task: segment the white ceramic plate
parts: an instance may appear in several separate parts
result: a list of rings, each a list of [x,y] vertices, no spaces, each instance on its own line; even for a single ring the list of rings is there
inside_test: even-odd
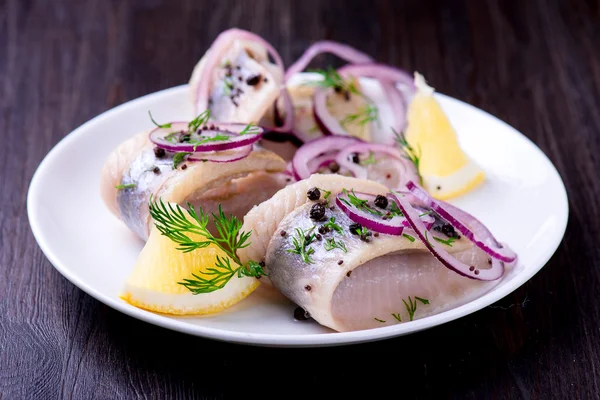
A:
[[[565,188],[555,168],[546,156],[527,138],[500,120],[474,107],[443,95],[436,95],[455,127],[464,150],[486,171],[488,179],[482,187],[453,202],[482,220],[500,240],[507,242],[519,255],[519,264],[502,278],[501,282],[482,297],[461,306],[430,317],[393,326],[354,332],[336,333],[313,322],[299,322],[292,319],[294,305],[273,291],[260,288],[244,301],[220,314],[202,317],[176,317],[156,314],[133,307],[118,298],[122,287],[144,244],[107,210],[100,198],[99,187],[100,172],[107,155],[120,143],[136,133],[152,127],[147,112],[151,109],[157,121],[188,120],[192,113],[187,86],[180,86],[145,96],[110,110],[79,127],[55,146],[40,165],[32,180],[28,197],[28,214],[33,233],[42,250],[59,272],[84,291],[111,307],[131,316],[163,327],[190,334],[226,341],[273,346],[314,346],[337,345],[378,340],[412,333],[454,320],[490,305],[513,291],[537,273],[556,250],[564,234],[568,216],[568,203]]]

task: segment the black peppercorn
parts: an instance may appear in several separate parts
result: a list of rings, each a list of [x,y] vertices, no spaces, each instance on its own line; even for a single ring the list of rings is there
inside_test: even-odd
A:
[[[322,236],[321,234],[317,234],[316,237],[317,240],[320,241],[322,240]]]
[[[362,226],[361,225],[357,223],[354,223],[349,226],[349,229],[352,234],[358,235],[360,232],[362,228]]]
[[[286,231],[282,230],[280,233],[281,236],[284,237],[287,235]]]
[[[311,291],[312,287],[310,285],[306,285],[304,288],[306,289],[304,290]]]
[[[313,187],[307,192],[307,196],[309,200],[315,201],[320,199],[321,194],[319,189],[315,187]]]
[[[377,207],[385,209],[388,205],[388,201],[387,197],[381,195],[377,195],[375,200],[374,203]]]
[[[329,164],[329,168],[332,173],[336,173],[339,172],[340,168],[339,164],[337,162],[333,162]]]
[[[343,260],[339,260],[338,263],[338,265],[342,265],[343,264]]]
[[[164,149],[159,147],[155,147],[154,149],[154,153],[157,158],[161,158],[165,156],[165,151]]]
[[[185,164],[184,163],[181,167],[182,171],[183,170],[187,169],[187,165]]]
[[[351,159],[353,163],[358,164],[360,163],[360,161],[358,153],[352,153],[351,155]]]
[[[328,233],[330,230],[330,229],[324,226],[320,226],[318,229],[318,232],[323,235]]]
[[[246,82],[248,85],[253,86],[257,85],[259,82],[261,78],[261,76],[262,75],[258,74],[247,79]]]
[[[320,203],[316,203],[311,207],[310,212],[310,218],[316,221],[318,221],[322,220],[325,216],[325,207]]]
[[[161,172],[159,167],[157,166],[155,166],[152,170],[154,173],[158,175]]]
[[[294,317],[296,320],[303,321],[310,319],[310,314],[301,307],[297,307],[294,311]]]

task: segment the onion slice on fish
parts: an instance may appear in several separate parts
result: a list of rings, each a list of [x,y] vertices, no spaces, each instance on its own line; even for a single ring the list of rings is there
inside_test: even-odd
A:
[[[379,81],[395,118],[393,123],[381,143],[392,144],[395,142],[394,132],[402,132],[406,126],[406,119],[407,105],[409,101],[408,96],[414,94],[415,90],[413,79],[407,72],[397,68],[383,64],[375,63],[365,63],[342,66],[338,71],[341,77],[346,78],[355,77],[353,78],[366,77],[373,78]],[[313,110],[316,122],[322,131],[326,134],[330,134],[349,135],[346,130],[330,113],[327,108],[326,103],[327,95],[328,91],[324,89],[315,90]],[[407,94],[406,99],[404,94],[398,88],[399,84]]]
[[[370,230],[381,233],[398,236],[402,234],[405,228],[410,228],[408,221],[403,215],[393,215],[389,203],[387,208],[376,207],[375,202],[376,196],[372,194],[359,192],[346,192],[339,193],[336,197],[336,203],[345,214],[353,221]],[[435,220],[426,209],[416,208],[419,213],[419,217],[427,230],[430,230]],[[350,195],[354,196],[362,201],[367,201],[360,206],[358,206],[351,201]]]
[[[297,61],[288,68],[285,74],[284,81],[286,82],[294,75],[304,70],[309,65],[313,58],[322,53],[330,53],[350,63],[368,63],[374,60],[368,55],[350,46],[332,41],[318,41],[311,45],[302,55]]]
[[[187,159],[189,161],[207,161],[220,163],[224,163],[236,161],[240,160],[247,157],[251,153],[253,149],[253,144],[248,145],[231,150],[222,151],[202,152],[195,152],[189,155]]]
[[[417,212],[404,196],[400,194],[392,193],[394,199],[410,225],[418,237],[432,254],[445,266],[463,276],[473,279],[485,281],[490,281],[498,279],[504,275],[504,263],[494,258],[491,258],[491,268],[487,269],[478,269],[477,267],[468,265],[458,260],[448,253],[443,247],[444,245],[437,242],[433,237],[429,235],[425,226],[418,216]]]
[[[184,122],[173,122],[170,128],[157,128],[150,132],[150,140],[156,145],[168,151],[175,152],[209,152],[230,150],[251,145],[259,140],[262,136],[263,129],[256,126],[248,127],[250,125],[234,123],[212,123],[193,132],[188,132],[188,123]]]
[[[313,159],[322,155],[338,151],[350,145],[361,142],[360,139],[348,136],[330,135],[310,141],[311,142],[306,143],[297,150],[292,160],[292,165],[295,178],[299,180],[307,178],[316,171],[311,171],[309,165]]]
[[[428,207],[432,209],[477,246],[482,250],[495,259],[509,263],[516,261],[517,255],[509,248],[501,245],[491,233],[479,220],[467,213],[447,203],[435,200],[428,193],[410,180],[407,184],[408,190]],[[468,224],[471,228],[470,230],[465,224]]]
[[[414,164],[405,157],[400,149],[386,145],[360,142],[344,148],[340,150],[336,157],[336,160],[339,166],[351,171],[356,178],[367,179],[368,175],[367,168],[352,161],[353,154],[364,154],[368,153],[383,154],[389,158],[384,161],[389,167],[395,169],[402,178],[401,182],[397,185],[397,189],[403,188],[406,183],[411,180],[418,180],[418,174]]]

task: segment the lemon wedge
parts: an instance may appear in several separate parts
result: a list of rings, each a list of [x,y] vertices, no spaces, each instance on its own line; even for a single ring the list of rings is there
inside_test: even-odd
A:
[[[434,197],[440,199],[449,199],[467,193],[484,181],[485,174],[460,148],[455,131],[446,115],[433,95],[434,89],[428,85],[422,75],[415,73],[415,84],[417,91],[409,106],[408,115],[408,127],[406,133],[406,139],[410,146],[416,150],[420,157],[419,164],[419,172],[422,177],[424,188]]]
[[[133,271],[126,282],[124,290],[120,297],[127,302],[137,307],[156,312],[179,315],[202,314],[216,313],[241,301],[260,285],[257,279],[250,277],[239,277],[235,274],[223,288],[209,293],[194,294],[182,285],[177,284],[185,279],[194,279],[193,274],[206,278],[203,272],[215,266],[216,257],[226,257],[225,253],[215,245],[185,253],[177,249],[178,245],[167,237],[162,235],[154,226],[148,240],[140,254]],[[198,235],[188,234],[191,239],[200,241],[204,239]]]

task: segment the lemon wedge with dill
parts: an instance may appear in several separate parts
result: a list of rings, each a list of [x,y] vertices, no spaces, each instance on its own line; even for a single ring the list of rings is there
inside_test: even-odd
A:
[[[194,294],[187,288],[179,283],[187,279],[197,279],[193,276],[209,279],[213,276],[206,275],[207,269],[215,267],[218,255],[221,259],[228,258],[223,251],[214,245],[188,252],[184,252],[178,249],[179,245],[160,232],[157,228],[153,227],[148,240],[140,255],[120,297],[131,305],[151,311],[177,315],[193,315],[215,313],[219,312],[237,303],[242,300],[258,287],[259,281],[252,277],[233,275],[223,288],[207,293]],[[205,241],[203,237],[197,234],[187,233],[190,239],[198,241]],[[232,261],[231,266],[236,267]]]
[[[455,131],[446,115],[433,95],[434,89],[428,85],[422,75],[415,73],[415,84],[417,91],[409,106],[408,115],[408,127],[406,133],[406,140],[411,147],[415,149],[419,155],[419,172],[422,178],[424,188],[434,197],[440,199],[448,199],[462,195],[472,190],[484,181],[485,175],[481,168],[470,159],[461,149],[457,139]]]

